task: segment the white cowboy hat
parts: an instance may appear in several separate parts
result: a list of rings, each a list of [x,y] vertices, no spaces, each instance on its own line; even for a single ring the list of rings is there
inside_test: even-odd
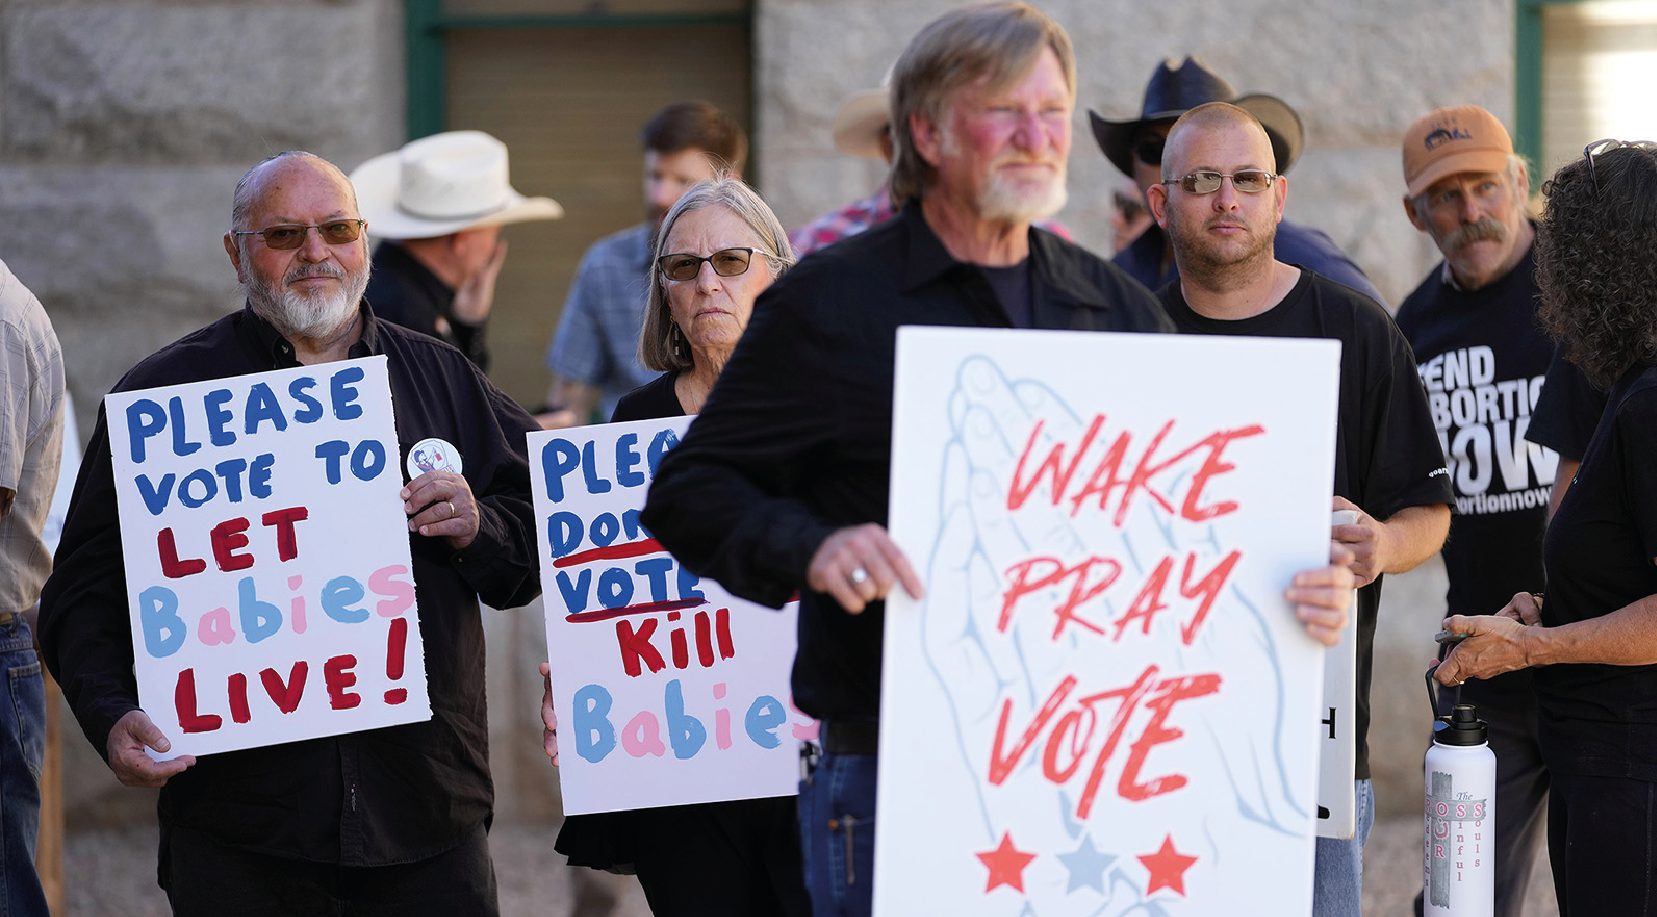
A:
[[[890,119],[888,89],[878,88],[858,91],[847,97],[836,113],[832,131],[835,145],[838,150],[849,155],[884,161],[885,157],[881,148],[881,138],[887,131]]]
[[[488,133],[477,131],[455,131],[433,135],[406,143],[400,150],[377,156],[363,163],[350,175],[369,234],[378,238],[400,240],[442,236],[471,228],[562,217],[563,209],[556,201],[545,197],[526,198],[509,185],[507,147]]]

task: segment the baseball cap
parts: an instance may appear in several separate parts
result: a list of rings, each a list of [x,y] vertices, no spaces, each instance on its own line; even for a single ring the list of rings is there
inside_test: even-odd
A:
[[[1506,170],[1513,152],[1511,138],[1499,119],[1482,107],[1469,105],[1437,109],[1415,122],[1405,134],[1402,150],[1403,168],[1409,197],[1418,196],[1434,183],[1449,175],[1468,172],[1500,173]]]

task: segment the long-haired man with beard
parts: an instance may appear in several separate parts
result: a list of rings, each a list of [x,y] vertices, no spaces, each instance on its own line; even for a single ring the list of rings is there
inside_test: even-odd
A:
[[[237,752],[155,762],[146,750],[169,751],[168,729],[138,706],[109,435],[102,412],[87,449],[40,614],[44,653],[86,735],[124,785],[161,787],[159,878],[176,914],[496,914],[498,909],[486,833],[492,814],[479,597],[495,608],[515,608],[538,594],[525,438],[535,423],[450,345],[377,319],[362,301],[369,271],[364,229],[350,181],[333,165],[308,153],[288,151],[258,164],[238,184],[224,247],[247,293],[247,307],[184,337],[134,367],[116,386],[122,392],[368,356],[385,356],[397,430],[404,444],[441,438],[463,457],[463,471],[422,472],[403,489],[433,718],[420,722]]]

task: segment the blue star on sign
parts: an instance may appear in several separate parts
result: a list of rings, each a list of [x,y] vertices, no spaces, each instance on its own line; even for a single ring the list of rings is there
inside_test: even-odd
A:
[[[1057,855],[1068,872],[1067,894],[1085,886],[1093,888],[1101,894],[1105,894],[1105,872],[1115,860],[1116,856],[1099,852],[1093,845],[1090,835],[1084,834],[1080,846],[1072,853]]]

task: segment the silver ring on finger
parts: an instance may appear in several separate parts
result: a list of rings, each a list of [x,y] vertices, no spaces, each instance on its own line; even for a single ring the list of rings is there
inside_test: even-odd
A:
[[[857,566],[852,569],[848,575],[848,579],[853,586],[859,587],[869,580],[869,573],[861,566]]]

